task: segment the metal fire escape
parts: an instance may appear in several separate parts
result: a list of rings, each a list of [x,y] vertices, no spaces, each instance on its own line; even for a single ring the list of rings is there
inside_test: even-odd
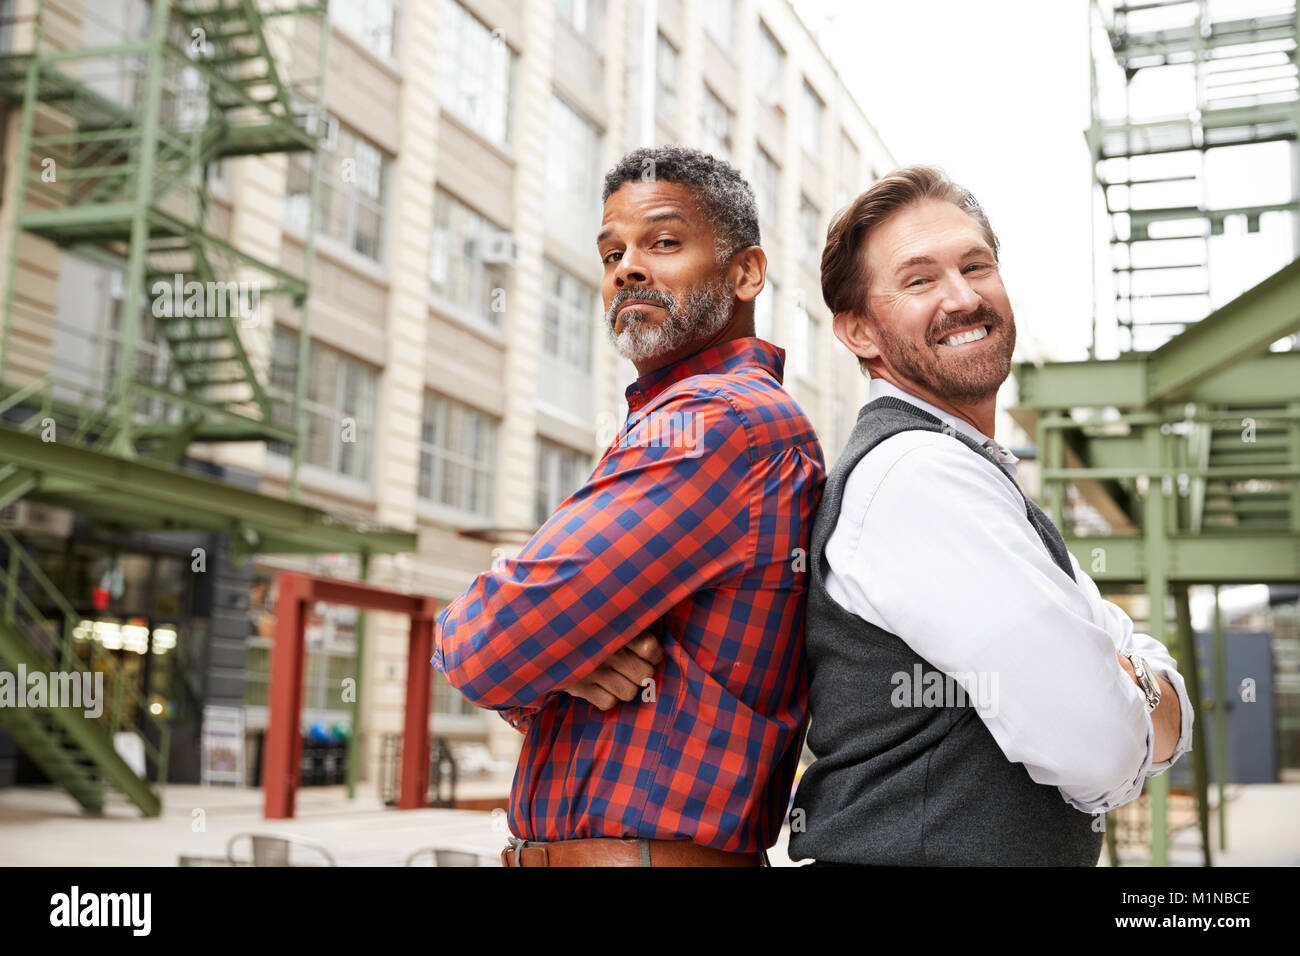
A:
[[[1293,584],[1300,579],[1300,307],[1300,262],[1296,240],[1300,208],[1300,168],[1295,147],[1300,110],[1297,94],[1297,9],[1247,16],[1235,5],[1230,19],[1214,19],[1221,6],[1199,0],[1108,4],[1092,0],[1094,115],[1088,134],[1095,185],[1104,197],[1112,254],[1118,358],[1098,360],[1096,321],[1090,361],[1018,365],[1019,407],[1011,411],[1022,426],[1037,433],[1045,502],[1084,570],[1107,592],[1140,591],[1150,597],[1146,631],[1172,647],[1197,708],[1192,761],[1204,862],[1211,863],[1207,755],[1213,749],[1219,801],[1220,848],[1224,847],[1223,813],[1226,736],[1222,686],[1222,635],[1216,612],[1214,689],[1205,691],[1196,664],[1187,588],[1232,584]],[[1232,151],[1285,142],[1292,144],[1278,176],[1266,166],[1255,176],[1280,199],[1215,206]],[[1129,98],[1145,75],[1163,71],[1173,78],[1164,95],[1181,92],[1193,106],[1185,115],[1134,119]],[[1168,862],[1167,774],[1149,781],[1153,863]],[[1242,274],[1260,263],[1227,257],[1264,227],[1272,228],[1267,272],[1240,293]],[[1098,94],[1098,74],[1119,64],[1125,115],[1108,120]]]
[[[1256,234],[1268,213],[1300,213],[1300,195],[1289,188],[1263,199],[1251,188],[1226,190],[1214,162],[1235,152],[1247,158],[1265,143],[1296,143],[1298,125],[1295,47],[1296,10],[1214,19],[1213,10],[1245,11],[1252,3],[1211,5],[1208,0],[1120,3],[1107,10],[1095,0],[1092,7],[1122,78],[1123,116],[1110,116],[1100,94],[1112,91],[1099,82],[1097,61],[1092,68],[1093,116],[1088,134],[1094,179],[1109,215],[1111,260],[1121,350],[1149,350],[1201,318],[1215,306],[1216,254],[1229,227],[1240,223],[1248,234]],[[1185,106],[1181,113],[1135,114],[1147,91],[1172,88],[1161,100]]]
[[[300,310],[298,368],[305,366],[308,344],[307,299],[311,274],[327,27],[325,4],[274,0],[164,0],[121,6],[148,14],[140,26],[95,23],[96,5],[85,4],[80,33],[56,0],[16,3],[0,60],[0,91],[7,110],[20,110],[16,172],[2,194],[10,224],[0,311],[0,509],[22,498],[68,509],[116,528],[229,532],[237,553],[372,553],[415,550],[415,535],[323,511],[297,501],[296,471],[305,423],[301,409],[307,376],[297,375],[294,395],[274,406],[265,365],[249,353],[250,337],[267,335],[271,309]],[[0,720],[38,766],[92,812],[102,809],[104,784],[113,785],[148,816],[161,812],[158,785],[166,781],[169,730],[166,709],[142,699],[17,537],[0,533],[0,662],[7,670],[104,672],[110,703],[96,720],[69,708],[0,708]],[[213,165],[233,157],[311,153],[311,209],[305,252],[291,268],[225,237],[210,221]],[[64,252],[116,270],[122,277],[120,318],[108,370],[99,389],[72,394],[60,387],[52,299]],[[191,443],[276,442],[293,450],[289,501],[203,477],[183,463]],[[141,778],[114,749],[114,734],[135,730],[144,743],[150,780]],[[256,309],[237,293],[256,289]]]

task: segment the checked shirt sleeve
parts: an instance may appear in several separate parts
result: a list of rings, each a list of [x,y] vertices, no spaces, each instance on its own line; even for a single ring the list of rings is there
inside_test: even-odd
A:
[[[750,543],[750,450],[745,425],[725,395],[698,391],[668,402],[638,423],[608,451],[587,483],[567,499],[515,558],[477,576],[468,591],[449,604],[438,619],[433,665],[478,706],[510,712],[512,725],[522,713],[539,711],[545,697],[589,675],[605,658],[651,626],[686,598],[723,580],[743,566]]]

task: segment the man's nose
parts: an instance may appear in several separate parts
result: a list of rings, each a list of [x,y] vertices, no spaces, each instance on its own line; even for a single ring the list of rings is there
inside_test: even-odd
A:
[[[940,306],[944,312],[950,314],[963,314],[975,311],[981,305],[981,298],[961,272],[947,278],[944,283],[943,290],[944,299]]]
[[[617,265],[614,276],[615,287],[621,289],[628,285],[640,285],[647,284],[650,279],[649,272],[644,263],[638,258],[638,254],[633,250],[627,250],[622,255]]]

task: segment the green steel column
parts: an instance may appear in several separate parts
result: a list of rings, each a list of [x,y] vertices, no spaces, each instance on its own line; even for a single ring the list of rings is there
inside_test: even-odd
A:
[[[1057,477],[1050,477],[1064,468],[1063,455],[1063,432],[1061,428],[1049,425],[1049,419],[1058,417],[1053,413],[1044,413],[1038,420],[1036,428],[1036,439],[1041,452],[1041,486],[1047,507],[1046,512],[1061,532],[1066,533],[1063,524],[1063,503],[1065,480]]]
[[[1194,709],[1203,711],[1204,701],[1200,683],[1199,662],[1190,612],[1189,589],[1186,584],[1177,584],[1175,588],[1175,607],[1177,626],[1179,670],[1184,679],[1188,697]],[[1193,742],[1191,754],[1193,781],[1197,803],[1198,828],[1201,835],[1204,867],[1213,867],[1209,824],[1208,789],[1208,763],[1206,749],[1206,731],[1203,720],[1193,720]]]
[[[1148,629],[1151,636],[1166,645],[1165,597],[1168,585],[1168,543],[1166,539],[1166,500],[1162,478],[1158,474],[1150,477],[1144,507],[1143,533],[1146,556],[1146,592],[1149,600]],[[1169,786],[1168,773],[1146,779],[1146,791],[1150,797],[1151,825],[1151,866],[1168,866],[1168,830],[1167,807]],[[1145,428],[1146,458],[1158,471],[1164,468],[1164,443],[1158,426],[1150,425]]]
[[[306,388],[306,369],[309,363],[310,329],[310,299],[314,262],[322,155],[320,138],[327,112],[325,106],[325,90],[328,62],[327,51],[331,25],[326,15],[322,15],[320,25],[320,40],[318,46],[318,84],[315,127],[316,141],[312,154],[309,193],[309,212],[304,251],[303,280],[307,291],[299,312],[300,321],[294,395],[292,408],[293,428],[297,436],[292,450],[288,488],[289,500],[301,500],[298,480],[303,448],[306,442],[305,417],[302,409]],[[352,793],[353,763],[349,760],[349,797]]]
[[[1226,804],[1225,793],[1227,750],[1226,730],[1225,657],[1225,647],[1220,602],[1219,585],[1214,585],[1214,609],[1213,642],[1214,661],[1213,666],[1214,699],[1215,773],[1218,802],[1219,849],[1226,852]]]
[[[366,620],[366,611],[359,611],[356,624],[356,653],[354,670],[355,690],[352,705],[352,724],[348,742],[348,753],[346,779],[348,799],[354,799],[357,776],[357,766],[360,752],[359,741],[361,722],[361,700],[365,642]],[[363,582],[369,580],[370,554],[367,550],[360,554],[360,578]]]
[[[154,0],[146,80],[141,110],[140,157],[130,236],[125,297],[123,301],[121,342],[112,400],[117,412],[118,428],[112,442],[111,452],[134,459],[135,453],[132,438],[132,418],[129,400],[136,367],[136,355],[140,331],[140,307],[144,293],[144,277],[148,240],[148,216],[151,199],[155,159],[159,139],[162,78],[165,61],[164,49],[170,20],[171,0]]]
[[[9,324],[14,302],[16,271],[22,227],[22,214],[30,165],[28,160],[33,132],[35,107],[39,84],[40,57],[39,50],[43,38],[44,0],[40,0],[37,6],[36,21],[33,28],[32,51],[24,84],[24,92],[12,206],[13,210],[9,246],[7,253],[5,294],[3,311],[0,315],[0,386],[3,386]]]
[[[1300,468],[1300,402],[1290,402],[1287,407],[1289,417],[1287,428],[1289,455],[1289,464],[1294,468]],[[1290,481],[1290,531],[1294,534],[1300,535],[1300,479]],[[1300,222],[1300,216],[1296,216],[1297,222]],[[1300,12],[1300,3],[1296,8]],[[1300,143],[1296,146],[1300,150]]]

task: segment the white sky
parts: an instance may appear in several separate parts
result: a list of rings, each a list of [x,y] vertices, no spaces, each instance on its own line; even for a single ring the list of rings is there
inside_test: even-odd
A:
[[[1002,246],[1002,274],[1016,314],[1019,339],[1041,341],[1043,351],[1055,358],[1086,358],[1092,301],[1089,284],[1091,247],[1089,158],[1083,132],[1090,120],[1086,3],[1034,0],[973,3],[954,0],[797,0],[796,4],[899,165],[925,163],[942,167],[954,180],[971,190],[983,205]],[[833,16],[834,30],[821,30],[818,20]]]
[[[981,3],[953,0],[793,0],[899,164],[921,162],[940,166],[981,201],[1002,244],[1002,274],[1015,311],[1020,345],[1017,358],[1084,359],[1090,339],[1093,188],[1084,131],[1090,122],[1089,19],[1087,0],[999,0]],[[1227,239],[1216,241],[1211,279],[1215,307],[1290,261],[1289,222],[1279,213],[1261,234],[1235,239],[1232,221]],[[1103,289],[1099,321],[1099,357],[1114,356],[1117,347],[1110,307],[1108,227],[1099,219],[1097,262]],[[1289,195],[1286,144],[1270,144],[1274,152],[1251,160],[1250,176],[1218,176],[1219,184],[1266,182]],[[1163,71],[1148,71],[1154,84],[1147,101],[1170,115],[1194,106],[1190,85]],[[1210,203],[1221,208],[1242,201],[1238,196],[1211,196]],[[1251,196],[1243,201],[1284,201]]]

